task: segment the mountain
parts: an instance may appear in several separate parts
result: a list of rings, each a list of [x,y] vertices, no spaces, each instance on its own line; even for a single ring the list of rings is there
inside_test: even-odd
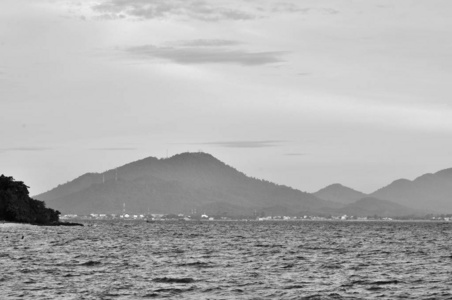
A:
[[[331,201],[343,204],[349,204],[354,202],[367,196],[367,195],[363,193],[344,186],[340,184],[332,184],[314,193],[317,198],[329,201]]]
[[[35,198],[45,201],[47,205],[59,210],[64,214],[115,213],[125,212],[130,213],[189,213],[195,210],[199,213],[218,214],[251,215],[257,213],[285,212],[290,215],[319,212],[325,207],[339,207],[335,203],[319,199],[312,195],[289,187],[249,177],[206,153],[182,153],[166,159],[159,159],[150,157],[101,173],[88,173],[65,184],[59,186],[45,193],[35,196]]]
[[[450,169],[446,169],[433,174],[426,174],[419,177],[412,181],[405,179],[400,179],[393,182],[387,186],[380,189],[371,194],[370,196],[385,200],[389,200],[408,207],[430,212],[443,213],[452,213],[452,168]]]
[[[387,200],[383,200],[372,197],[366,197],[353,203],[349,204],[336,211],[350,216],[357,216],[362,217],[371,216],[378,215],[376,216],[387,217],[401,216],[414,215],[418,215],[422,213],[418,211]]]

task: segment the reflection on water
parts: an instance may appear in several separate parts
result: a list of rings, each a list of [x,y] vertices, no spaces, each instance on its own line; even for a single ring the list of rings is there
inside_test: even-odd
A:
[[[452,299],[452,223],[364,222],[155,222],[100,222],[85,223],[86,227],[37,227],[33,226],[0,228],[0,299],[140,299],[153,298],[210,299]]]

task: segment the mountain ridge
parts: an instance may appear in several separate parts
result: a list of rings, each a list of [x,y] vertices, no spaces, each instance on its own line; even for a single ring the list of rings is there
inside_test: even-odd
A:
[[[381,188],[368,195],[384,200],[388,200],[403,205],[411,207],[416,209],[434,213],[448,213],[452,212],[452,168],[448,168],[434,173],[427,173],[417,177],[413,180],[403,179],[399,179],[394,181],[388,185]]]
[[[87,173],[70,182],[35,197],[45,201],[49,205],[58,209],[64,213],[71,213],[84,214],[93,212],[114,213],[122,212],[125,205],[127,210],[134,212],[180,213],[189,211],[195,208],[215,207],[214,203],[226,203],[236,211],[240,206],[244,213],[249,213],[275,205],[275,199],[282,205],[294,213],[300,211],[315,211],[327,206],[335,206],[335,204],[319,199],[312,195],[283,185],[278,185],[267,181],[249,177],[224,163],[209,154],[203,153],[182,153],[169,158],[161,159],[149,157],[100,173]]]
[[[371,194],[366,194],[337,183],[328,186],[312,194],[264,180],[250,177],[207,153],[196,152],[178,154],[168,158],[147,157],[100,173],[87,173],[34,197],[65,213],[85,214],[94,213],[120,213],[125,211],[140,213],[185,213],[195,210],[201,210],[207,213],[252,214],[258,212],[265,214],[284,213],[293,215],[311,213],[315,214],[357,212],[364,216],[379,211],[389,216],[388,210],[393,210],[392,214],[401,213],[410,214],[414,212],[452,211],[452,206],[447,199],[452,199],[452,168],[422,175],[413,180],[399,179]]]

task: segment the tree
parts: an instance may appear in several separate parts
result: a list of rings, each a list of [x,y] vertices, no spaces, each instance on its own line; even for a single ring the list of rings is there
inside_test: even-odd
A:
[[[59,222],[59,216],[60,212],[46,207],[44,202],[30,198],[28,188],[22,181],[15,181],[13,177],[1,175],[0,178],[0,220],[37,224],[51,224]]]

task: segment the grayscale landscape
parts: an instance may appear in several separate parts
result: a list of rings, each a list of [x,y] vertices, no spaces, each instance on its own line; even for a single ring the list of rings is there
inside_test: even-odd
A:
[[[311,299],[452,299],[452,88],[452,1],[446,0],[0,0],[0,300],[36,299],[95,300],[181,299]]]
[[[452,211],[452,169],[445,170],[432,174],[426,174],[413,181],[399,179],[371,194],[365,194],[338,184],[331,185],[313,194],[306,193],[283,185],[279,185],[263,180],[249,177],[206,153],[184,153],[165,159],[150,157],[101,173],[88,173],[44,193],[33,197],[65,214],[78,215],[101,214],[119,215],[124,212],[131,214],[183,214],[189,216],[194,210],[207,215],[224,216],[263,216],[346,215],[364,217],[376,215],[384,217],[425,215],[430,213],[443,214]]]

